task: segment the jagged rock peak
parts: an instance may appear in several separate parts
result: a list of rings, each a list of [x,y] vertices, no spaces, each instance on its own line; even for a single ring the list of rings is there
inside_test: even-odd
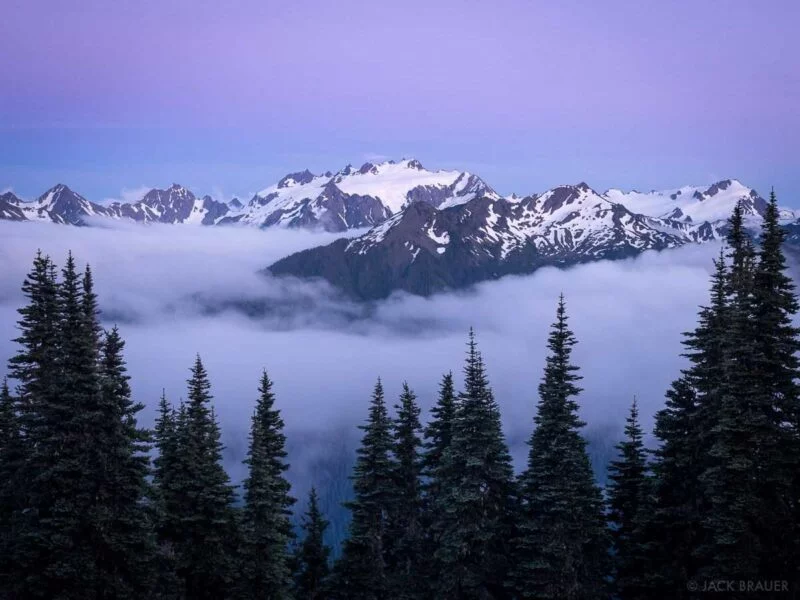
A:
[[[309,183],[314,179],[315,175],[307,169],[297,172],[288,174],[279,181],[277,185],[278,188],[285,188],[297,185],[301,185]]]

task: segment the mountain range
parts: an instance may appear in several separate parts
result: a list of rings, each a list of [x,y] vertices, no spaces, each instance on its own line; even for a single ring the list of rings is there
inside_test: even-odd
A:
[[[593,260],[627,258],[648,250],[662,250],[717,239],[724,235],[725,223],[737,201],[742,203],[748,224],[756,226],[767,204],[757,193],[736,181],[722,181],[703,190],[691,188],[644,194],[611,190],[601,195],[584,183],[556,188],[539,195],[516,198],[479,197],[454,206],[439,208],[417,201],[357,238],[343,239],[284,258],[269,267],[271,274],[324,278],[354,298],[369,300],[382,299],[398,289],[423,296],[513,274],[528,274],[543,266],[568,266]],[[784,218],[794,218],[793,212],[784,210]]]
[[[409,203],[420,201],[440,208],[465,202],[477,197],[501,197],[478,177],[467,172],[425,169],[416,159],[379,163],[366,163],[357,169],[349,165],[335,173],[314,174],[307,170],[286,175],[275,184],[258,192],[245,205],[237,197],[228,202],[220,202],[208,196],[198,197],[185,187],[175,184],[166,189],[152,189],[134,203],[93,203],[63,184],[58,184],[31,202],[25,202],[10,192],[0,195],[0,219],[20,221],[49,221],[60,224],[89,225],[92,218],[103,217],[145,223],[216,225],[238,224],[263,228],[275,226],[321,230],[338,232],[377,225],[396,213]]]
[[[207,196],[199,197],[176,183],[166,189],[152,189],[134,203],[93,203],[60,183],[32,202],[24,202],[9,192],[0,195],[0,219],[88,226],[103,218],[140,222],[214,226],[279,227],[345,232],[352,229],[369,228],[365,233],[287,256],[264,270],[274,275],[325,279],[351,297],[360,300],[379,300],[398,290],[426,295],[508,275],[529,273],[543,266],[567,266],[589,261],[630,257],[647,250],[662,250],[721,238],[734,205],[741,202],[749,226],[757,227],[767,203],[756,191],[735,180],[723,180],[708,186],[689,186],[665,191],[625,192],[616,188],[599,193],[584,183],[560,186],[540,194],[501,196],[479,177],[465,171],[427,170],[416,159],[406,159],[343,169],[318,175],[307,170],[289,174],[256,194],[245,204],[236,199],[224,203]],[[783,208],[781,216],[790,233],[790,240],[800,244],[800,222],[795,212]]]

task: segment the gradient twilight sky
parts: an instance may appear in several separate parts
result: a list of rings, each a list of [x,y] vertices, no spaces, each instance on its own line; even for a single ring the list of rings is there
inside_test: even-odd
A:
[[[765,194],[774,183],[783,204],[800,207],[800,3],[795,0],[609,1],[426,0],[370,1],[246,0],[226,2],[198,0],[2,0],[0,31],[0,190],[9,187],[25,198],[35,197],[59,181],[94,200],[121,196],[143,186],[166,186],[174,181],[216,196],[248,195],[296,169],[333,170],[372,158],[414,156],[429,168],[460,168],[476,172],[502,193],[528,193],[583,180],[601,191],[610,186],[648,190],[736,177]]]

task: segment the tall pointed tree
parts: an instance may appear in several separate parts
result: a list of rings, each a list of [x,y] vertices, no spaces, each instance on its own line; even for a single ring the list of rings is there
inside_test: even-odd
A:
[[[634,397],[625,426],[625,439],[616,446],[620,457],[609,465],[608,508],[608,516],[614,552],[614,575],[615,591],[621,600],[630,600],[643,597],[643,591],[641,582],[643,558],[646,550],[638,534],[641,512],[647,505],[648,488],[646,454],[643,442],[643,434],[639,421],[638,403]]]
[[[152,556],[152,537],[144,505],[148,468],[146,435],[137,428],[135,417],[141,406],[132,403],[121,353],[123,342],[115,330],[103,344],[96,296],[89,267],[81,277],[70,253],[58,283],[53,263],[39,253],[34,262],[34,268],[23,287],[30,303],[20,311],[21,351],[10,361],[11,373],[20,381],[18,409],[20,436],[24,443],[25,462],[15,481],[18,511],[12,518],[15,531],[9,550],[14,566],[11,580],[16,597],[47,597],[138,598],[151,592],[148,562]]]
[[[326,592],[330,570],[329,564],[331,549],[324,541],[325,532],[329,524],[320,511],[316,489],[312,487],[309,496],[308,505],[302,523],[302,527],[304,534],[296,555],[297,570],[295,577],[294,597],[298,600],[324,600],[327,596]]]
[[[162,390],[162,394],[159,400],[158,409],[158,415],[155,420],[154,439],[157,455],[154,460],[153,479],[156,490],[157,500],[160,505],[158,509],[162,523],[166,516],[167,504],[170,500],[167,496],[171,494],[171,480],[175,474],[175,464],[178,441],[177,436],[177,413],[167,400],[165,390]]]
[[[419,576],[422,562],[423,538],[421,483],[421,459],[420,454],[422,429],[419,418],[420,409],[416,401],[416,395],[404,381],[399,403],[395,405],[396,416],[393,421],[394,489],[393,505],[390,510],[388,532],[388,565],[390,573],[391,598],[412,600],[423,597],[424,583]]]
[[[44,416],[55,401],[58,387],[59,331],[60,315],[58,297],[58,285],[54,265],[50,258],[39,251],[34,259],[32,268],[22,285],[22,291],[27,303],[19,309],[20,319],[17,324],[20,334],[14,341],[21,347],[9,361],[9,376],[17,381],[21,424],[27,435],[33,438],[38,435],[45,436],[44,428],[50,423]]]
[[[431,411],[431,418],[425,428],[421,469],[423,477],[422,520],[425,535],[423,540],[424,549],[420,554],[428,558],[420,564],[420,579],[426,583],[429,590],[429,595],[434,593],[436,588],[436,575],[440,570],[433,556],[439,543],[440,532],[435,528],[443,524],[445,520],[440,512],[447,509],[440,500],[447,477],[444,460],[445,455],[452,442],[454,424],[457,412],[457,399],[452,372],[448,372],[442,379],[437,400]]]
[[[452,441],[454,423],[457,410],[457,401],[452,372],[444,375],[441,382],[438,399],[431,411],[431,418],[424,431],[424,453],[422,459],[422,471],[427,480],[425,487],[426,503],[431,505],[439,492],[440,480],[438,471],[443,463],[443,458]]]
[[[520,598],[599,599],[607,596],[606,587],[608,542],[601,493],[595,482],[584,439],[580,432],[584,424],[578,416],[578,405],[575,398],[581,391],[577,384],[581,378],[570,357],[576,340],[568,325],[564,299],[562,295],[559,300],[556,319],[550,331],[544,376],[539,386],[539,403],[535,419],[536,427],[531,437],[527,468],[520,477],[520,498],[522,509],[512,578]]]
[[[157,453],[153,463],[153,504],[151,508],[152,518],[155,526],[157,545],[157,587],[163,600],[181,600],[184,596],[183,583],[177,574],[177,551],[181,536],[181,515],[186,510],[190,510],[181,494],[183,475],[181,463],[183,456],[180,444],[182,431],[181,427],[185,420],[185,408],[182,402],[180,413],[171,406],[162,389],[153,437]]]
[[[373,393],[366,424],[358,427],[364,432],[353,473],[354,499],[346,504],[352,515],[348,537],[344,544],[342,554],[334,567],[336,598],[358,600],[386,600],[390,598],[388,576],[386,569],[386,532],[394,495],[394,468],[391,456],[392,442],[391,422],[386,407],[382,383],[379,378]]]
[[[666,395],[666,407],[656,414],[654,434],[661,444],[654,451],[652,492],[654,496],[653,510],[641,526],[647,531],[649,560],[653,568],[640,573],[652,596],[662,589],[674,590],[678,597],[687,597],[686,582],[696,577],[709,559],[705,550],[709,534],[704,525],[705,516],[711,508],[700,479],[702,474],[709,466],[710,452],[714,442],[714,432],[724,392],[730,315],[729,292],[730,273],[721,250],[711,281],[709,306],[700,308],[697,327],[684,335],[685,356],[689,359],[689,366],[671,386]],[[739,237],[745,233],[738,223],[731,228]],[[735,260],[741,265],[745,263],[742,255]]]
[[[508,595],[505,588],[509,553],[508,543],[512,530],[513,469],[501,426],[499,410],[488,381],[483,360],[477,348],[474,333],[470,330],[465,368],[465,387],[458,400],[458,409],[453,426],[451,444],[444,454],[441,471],[441,493],[434,508],[437,520],[432,526],[438,541],[434,557],[437,571],[433,579],[436,583],[435,597],[443,599],[504,598]]]
[[[96,315],[84,311],[84,290],[71,253],[63,270],[60,284],[56,282],[54,265],[45,259],[44,280],[51,308],[50,316],[43,317],[53,339],[43,344],[52,351],[48,362],[40,365],[36,385],[40,391],[25,406],[24,415],[27,421],[31,451],[26,466],[26,509],[22,517],[15,562],[22,572],[15,580],[20,594],[31,597],[84,593],[92,588],[99,575],[91,539],[95,532],[90,516],[97,501],[95,495],[97,479],[92,460],[97,456],[94,442],[100,413],[99,339]],[[31,374],[22,372],[23,389],[29,389],[29,382],[23,380]],[[12,358],[12,373],[23,364]],[[16,358],[23,360],[24,352]]]
[[[59,382],[60,346],[59,342],[60,310],[58,299],[58,285],[55,266],[49,257],[37,251],[33,265],[22,285],[22,291],[27,303],[17,311],[21,317],[17,323],[19,334],[15,341],[19,347],[17,353],[9,359],[9,376],[17,382],[16,399],[18,422],[23,441],[24,463],[21,469],[14,469],[19,476],[13,484],[6,482],[6,490],[13,498],[11,518],[14,524],[8,544],[8,579],[12,587],[11,594],[45,597],[48,593],[48,577],[44,569],[50,537],[46,522],[52,502],[49,491],[52,465],[59,446],[57,428],[70,414],[63,409],[59,401]]]
[[[787,264],[783,249],[786,234],[779,222],[780,215],[776,195],[772,190],[762,223],[760,248],[754,281],[754,342],[756,346],[755,361],[759,384],[768,403],[768,417],[774,432],[773,445],[770,449],[772,467],[764,471],[763,490],[770,490],[769,502],[772,508],[763,515],[764,521],[761,525],[767,532],[765,555],[770,557],[760,566],[760,573],[800,580],[800,358],[800,330],[793,324],[799,309],[795,286],[787,272]]]
[[[737,205],[731,219],[728,238],[730,263],[727,285],[728,297],[727,322],[723,338],[723,374],[718,386],[719,394],[715,419],[700,424],[705,426],[701,434],[710,440],[706,467],[699,478],[704,506],[702,518],[704,534],[696,553],[701,559],[701,575],[709,577],[756,577],[759,573],[759,559],[766,549],[759,522],[763,520],[762,511],[771,509],[762,494],[763,476],[772,469],[770,456],[777,441],[771,415],[771,400],[760,386],[756,346],[751,342],[757,334],[754,319],[754,291],[755,269],[753,245],[745,228],[741,205]]]
[[[797,502],[791,483],[797,472],[798,459],[796,430],[792,428],[792,414],[796,415],[799,337],[791,321],[798,308],[792,284],[784,272],[785,262],[781,247],[784,235],[779,225],[777,202],[773,194],[767,207],[762,228],[762,245],[756,262],[753,246],[744,228],[741,206],[732,215],[729,237],[731,269],[728,281],[729,321],[726,331],[725,377],[722,382],[719,411],[711,433],[710,461],[700,479],[709,508],[704,520],[707,536],[706,544],[699,549],[709,563],[703,573],[714,577],[792,577],[797,572],[798,540],[795,509]]]
[[[234,578],[234,559],[231,549],[236,542],[235,515],[233,507],[234,493],[222,465],[222,449],[219,427],[211,405],[210,380],[201,359],[197,355],[188,382],[188,395],[185,409],[178,419],[178,443],[182,476],[177,484],[178,494],[184,501],[178,516],[177,538],[176,543],[178,574],[182,580],[186,596],[203,600],[225,597],[230,591]]]
[[[290,486],[284,475],[289,466],[286,462],[284,424],[279,411],[275,407],[275,398],[272,388],[273,384],[264,370],[259,387],[259,395],[252,421],[247,462],[249,473],[244,482],[243,532],[244,536],[243,586],[248,597],[282,600],[289,597],[291,589],[291,574],[288,562],[288,544],[293,535],[289,519],[291,506],[296,502],[289,494]]]
[[[178,517],[179,513],[178,482],[180,476],[178,462],[181,455],[179,445],[179,427],[177,411],[169,404],[164,389],[159,400],[158,415],[155,420],[154,439],[157,454],[153,462],[153,480],[155,499],[156,526],[159,543],[162,547],[170,547],[170,553],[174,550],[173,545],[177,538]]]
[[[95,586],[98,598],[138,598],[152,593],[155,552],[155,539],[152,519],[146,504],[149,494],[148,486],[150,437],[148,432],[137,425],[137,414],[144,408],[142,404],[133,401],[123,354],[124,342],[115,326],[105,336],[100,363],[101,389],[101,401],[95,440],[95,504],[90,516],[95,532],[93,541],[98,569],[98,579]],[[90,271],[86,271],[84,305],[89,314],[95,312]]]

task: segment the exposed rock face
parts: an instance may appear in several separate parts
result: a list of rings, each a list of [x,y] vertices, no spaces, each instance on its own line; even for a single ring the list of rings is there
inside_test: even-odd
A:
[[[459,204],[480,196],[500,197],[477,176],[465,172],[451,171],[427,171],[418,161],[413,160],[389,161],[378,164],[367,162],[357,169],[348,165],[334,174],[315,175],[307,171],[287,175],[276,184],[257,193],[250,201],[238,222],[264,227],[276,226],[314,228],[330,231],[342,231],[375,225],[414,202],[424,202],[437,207]]]
[[[10,192],[0,194],[0,219],[15,221],[25,221],[27,219],[23,211],[20,207],[21,203],[20,199]]]
[[[332,244],[303,251],[276,262],[267,270],[274,275],[288,275],[305,278],[321,277],[358,300],[378,300],[400,290],[420,295],[468,286],[474,283],[507,275],[529,273],[545,265],[565,266],[593,260],[631,257],[647,249],[661,250],[715,238],[719,233],[707,223],[697,226],[669,219],[661,219],[633,213],[622,205],[611,202],[582,183],[576,186],[562,186],[540,196],[530,196],[514,202],[505,199],[477,198],[467,203],[439,210],[425,202],[414,203],[361,236],[350,240],[338,240]]]

